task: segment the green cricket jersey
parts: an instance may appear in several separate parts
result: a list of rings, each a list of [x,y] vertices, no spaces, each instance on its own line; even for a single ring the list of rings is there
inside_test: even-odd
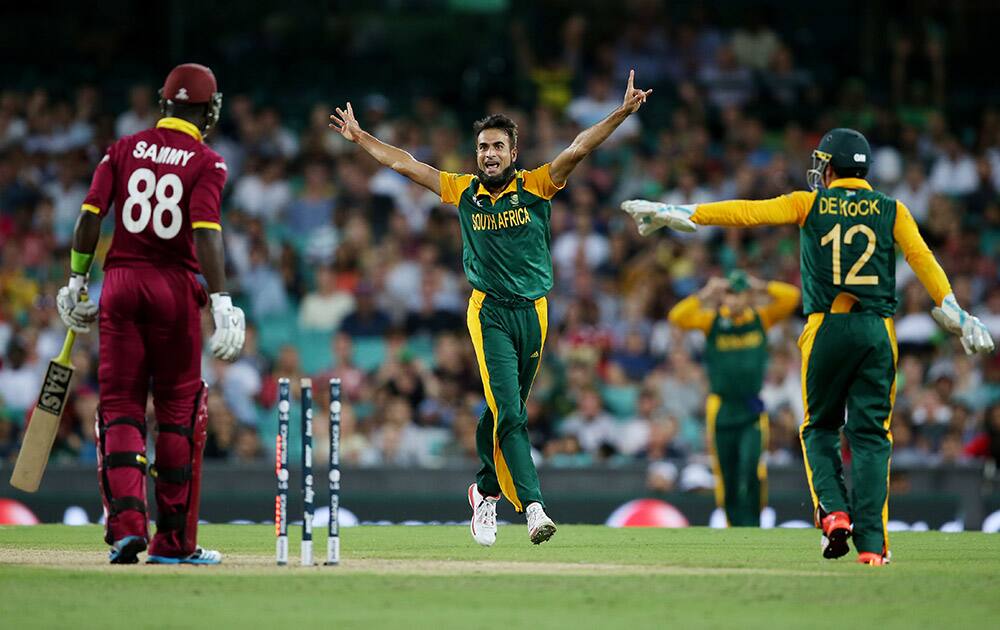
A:
[[[737,401],[757,398],[762,387],[768,360],[768,351],[766,329],[759,313],[751,308],[741,317],[732,317],[721,308],[706,335],[705,357],[711,392],[720,396],[725,400]]]
[[[875,313],[882,317],[892,317],[898,305],[895,290],[895,249],[894,226],[896,222],[897,201],[877,191],[864,188],[833,187],[819,190],[801,228],[800,245],[804,312],[830,312],[838,294],[846,293],[858,298],[853,311]]]
[[[549,164],[530,171],[517,171],[515,177],[505,189],[494,195],[485,189],[475,176],[441,172],[441,201],[457,207],[463,239],[463,265],[469,283],[476,289],[502,300],[534,300],[546,295],[554,284],[550,247],[550,232],[551,198],[560,188],[553,183],[549,171]]]

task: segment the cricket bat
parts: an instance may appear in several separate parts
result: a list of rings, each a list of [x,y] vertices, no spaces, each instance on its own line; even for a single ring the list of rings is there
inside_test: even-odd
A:
[[[15,465],[10,481],[11,486],[27,492],[35,492],[40,485],[59,426],[74,370],[71,361],[71,353],[76,334],[73,330],[68,330],[61,353],[49,363],[37,404],[32,413]]]

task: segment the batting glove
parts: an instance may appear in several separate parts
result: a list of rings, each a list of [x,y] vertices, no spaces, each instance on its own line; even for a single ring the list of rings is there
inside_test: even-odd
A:
[[[636,222],[640,235],[646,236],[664,227],[683,232],[692,232],[696,231],[696,224],[690,219],[695,210],[695,205],[680,205],[666,204],[642,200],[629,200],[621,203],[621,209],[631,215]]]
[[[61,287],[56,296],[57,310],[61,319],[68,328],[78,333],[88,333],[90,329],[90,324],[96,321],[98,313],[98,305],[87,298],[87,275],[71,274],[67,286]]]
[[[988,330],[981,321],[960,307],[953,293],[947,295],[943,300],[940,306],[932,309],[932,316],[942,327],[954,334],[959,335],[963,348],[967,355],[992,352],[995,348],[994,342]]]
[[[239,355],[245,342],[245,316],[242,309],[234,306],[228,293],[213,293],[210,297],[215,330],[209,341],[210,352],[217,358],[227,361],[234,361]]]

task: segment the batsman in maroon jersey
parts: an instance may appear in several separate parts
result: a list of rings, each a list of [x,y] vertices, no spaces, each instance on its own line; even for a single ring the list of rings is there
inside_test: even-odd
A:
[[[74,233],[70,280],[56,298],[63,321],[79,333],[99,318],[100,344],[99,374],[100,398],[97,426],[99,482],[106,515],[106,542],[111,545],[110,562],[126,564],[138,562],[138,554],[149,547],[148,563],[217,564],[222,554],[197,546],[201,465],[207,425],[206,386],[202,380],[200,309],[210,301],[215,324],[209,347],[216,358],[235,361],[244,342],[245,316],[224,291],[224,256],[221,236],[220,201],[227,174],[225,161],[203,142],[203,135],[218,121],[222,97],[211,69],[197,64],[183,64],[171,70],[161,91],[162,117],[154,128],[120,139],[110,147],[95,172]],[[87,279],[103,218],[114,208],[117,213],[115,232],[104,266],[105,276],[99,307],[86,299]],[[147,466],[145,408],[151,389],[157,422],[156,463]],[[157,512],[155,536],[149,541],[145,474],[154,475]],[[203,274],[208,294],[196,278]]]

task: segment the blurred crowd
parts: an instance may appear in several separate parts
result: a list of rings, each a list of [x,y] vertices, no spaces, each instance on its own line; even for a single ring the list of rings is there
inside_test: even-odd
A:
[[[549,337],[528,407],[530,436],[539,461],[557,467],[649,461],[652,487],[673,488],[677,469],[665,464],[705,454],[703,337],[670,328],[665,312],[712,277],[739,266],[757,277],[799,283],[797,229],[786,227],[750,231],[703,229],[694,235],[641,238],[617,204],[635,196],[683,204],[730,198],[765,198],[802,188],[811,150],[825,129],[843,124],[866,132],[874,148],[873,184],[908,204],[953,284],[956,297],[1000,338],[1000,109],[982,109],[975,118],[951,119],[945,93],[947,46],[930,31],[900,32],[892,42],[888,94],[876,100],[860,80],[824,80],[798,62],[789,40],[757,19],[732,32],[716,28],[695,17],[666,27],[653,18],[629,21],[614,39],[589,46],[587,19],[572,15],[554,30],[554,49],[540,50],[528,25],[513,23],[510,35],[520,89],[492,99],[479,111],[460,112],[428,93],[400,103],[377,93],[357,94],[354,107],[363,128],[445,171],[475,172],[470,121],[486,112],[508,112],[519,122],[519,165],[528,169],[543,163],[619,104],[628,69],[636,68],[636,86],[655,88],[649,104],[578,168],[552,205],[552,252],[557,281],[550,298]],[[454,209],[363,154],[326,127],[334,102],[294,112],[227,91],[222,121],[209,140],[229,164],[223,219],[230,288],[249,316],[244,356],[232,365],[204,358],[205,378],[211,384],[208,458],[238,462],[266,461],[275,446],[277,379],[313,377],[318,409],[325,409],[329,376],[343,382],[343,461],[350,465],[438,466],[475,459],[475,426],[486,404],[464,317],[470,289],[462,272],[461,239]],[[94,166],[114,139],[151,127],[158,120],[154,85],[135,85],[127,103],[106,101],[98,87],[86,84],[66,93],[0,92],[0,459],[13,457],[47,361],[58,352],[64,332],[52,300],[68,271],[69,239]],[[926,294],[902,259],[897,267],[899,364],[894,432],[895,462],[937,464],[1000,456],[1000,357],[970,358],[933,323]],[[771,418],[768,460],[779,464],[801,458],[796,430],[802,418],[797,317],[770,331],[772,356],[762,397]],[[97,405],[96,333],[81,339],[73,356],[78,378],[54,453],[58,461],[93,461],[93,416]],[[317,413],[315,442],[321,457],[325,447],[325,414]],[[107,219],[99,253],[108,248],[113,219]],[[92,294],[100,295],[100,270],[91,279]]]

